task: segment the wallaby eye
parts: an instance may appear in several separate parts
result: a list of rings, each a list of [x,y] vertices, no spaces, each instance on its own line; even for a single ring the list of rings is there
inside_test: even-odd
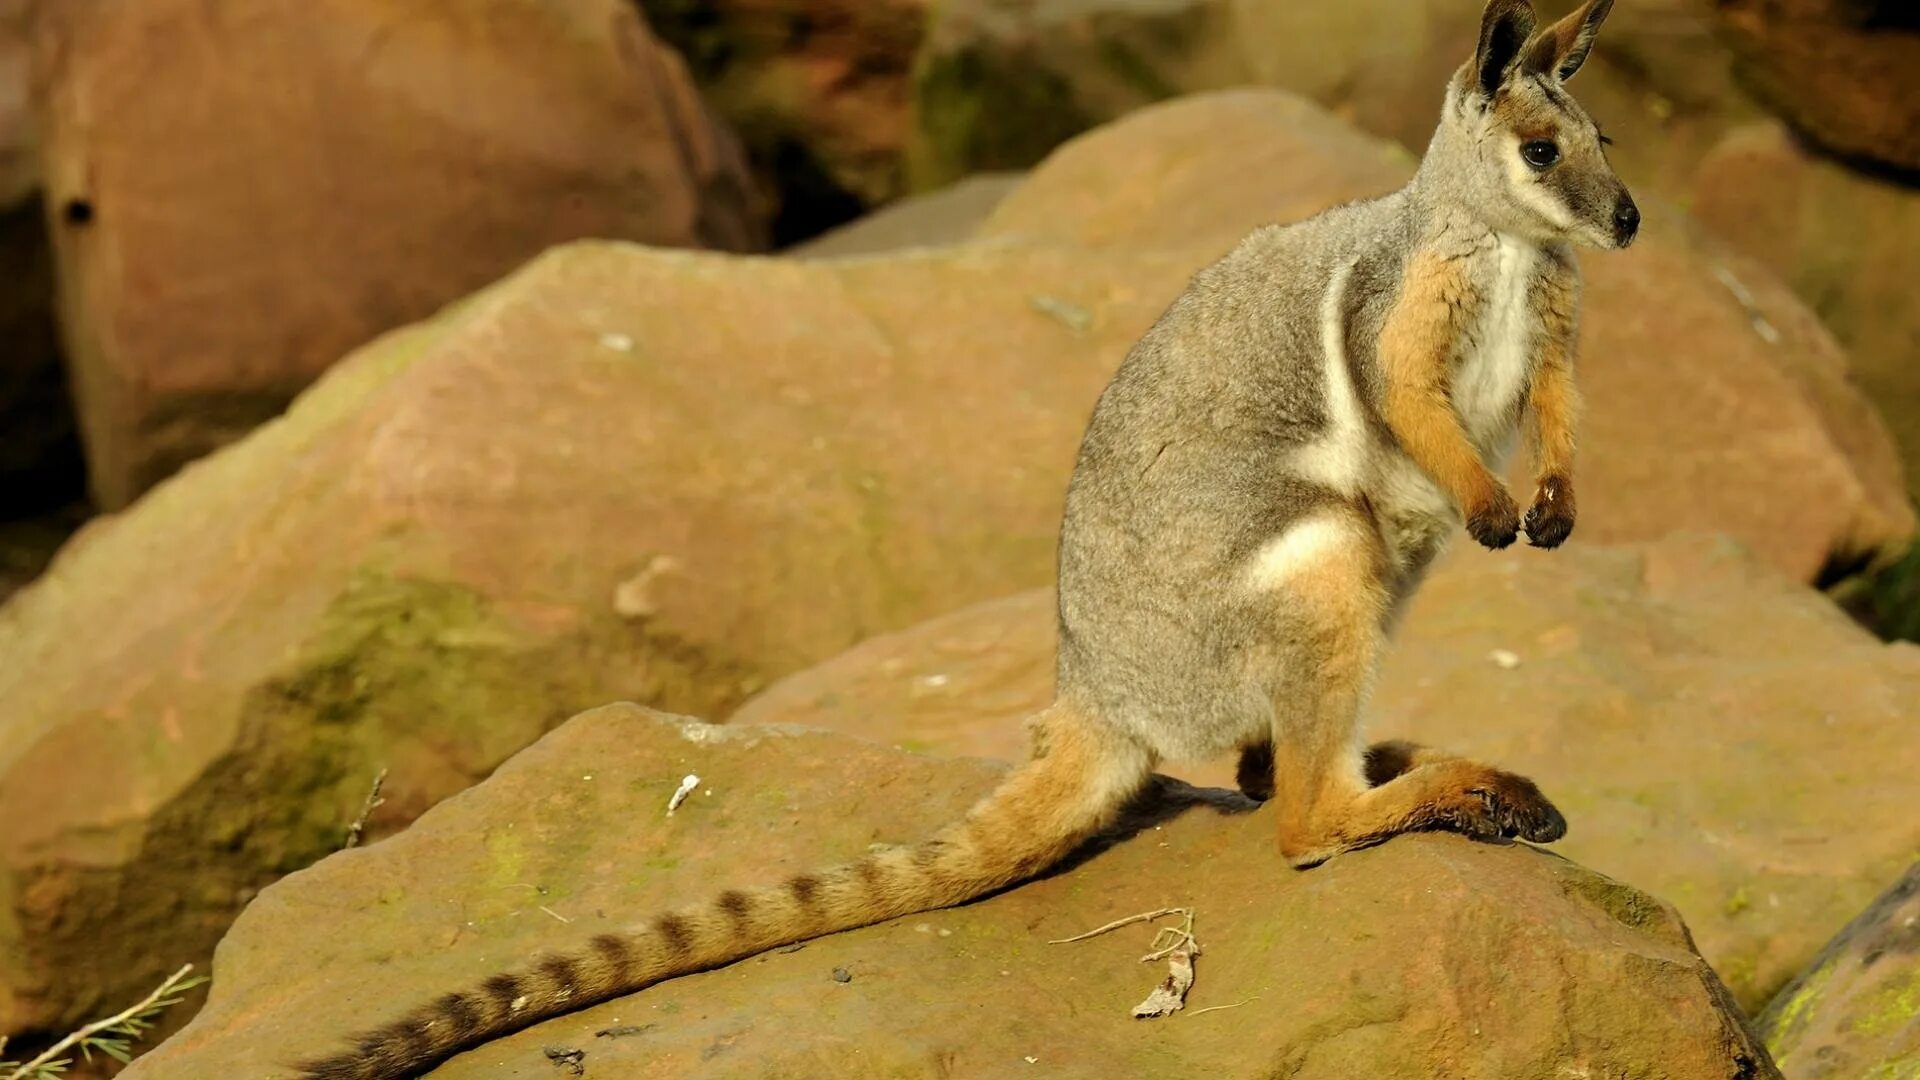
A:
[[[1521,148],[1521,153],[1525,161],[1534,168],[1543,170],[1551,167],[1559,161],[1560,153],[1555,143],[1544,139],[1537,139],[1526,142]]]

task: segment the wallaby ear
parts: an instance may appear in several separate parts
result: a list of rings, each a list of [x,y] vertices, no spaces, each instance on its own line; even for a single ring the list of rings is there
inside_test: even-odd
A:
[[[1582,66],[1590,53],[1599,28],[1613,5],[1613,0],[1589,0],[1584,5],[1542,31],[1527,47],[1524,69],[1533,74],[1549,75],[1561,81],[1571,78]]]
[[[1535,15],[1527,0],[1490,0],[1484,11],[1473,69],[1477,86],[1483,95],[1491,97],[1514,69],[1524,47],[1535,26]]]

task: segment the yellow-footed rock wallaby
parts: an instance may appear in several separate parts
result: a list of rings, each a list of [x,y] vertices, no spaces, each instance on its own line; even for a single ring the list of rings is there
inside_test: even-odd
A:
[[[1578,283],[1573,244],[1621,249],[1637,234],[1638,209],[1604,157],[1605,137],[1564,88],[1586,58],[1612,0],[1595,0],[1538,32],[1527,0],[1491,0],[1474,54],[1447,85],[1440,122],[1416,176],[1404,189],[1290,225],[1262,228],[1201,273],[1126,358],[1095,410],[1072,478],[1060,543],[1058,700],[1033,719],[1034,756],[964,818],[929,840],[641,921],[433,1000],[328,1059],[300,1066],[312,1080],[382,1080],[417,1075],[459,1051],[557,1014],[788,943],[971,899],[1042,871],[1106,825],[1162,759],[1203,759],[1239,748],[1243,789],[1269,802],[1281,856],[1298,867],[1414,829],[1552,842],[1565,832],[1564,819],[1528,779],[1423,746],[1363,743],[1359,713],[1386,631],[1457,525],[1486,547],[1559,545],[1575,526],[1573,369]],[[1539,478],[1525,514],[1492,470],[1529,419]]]

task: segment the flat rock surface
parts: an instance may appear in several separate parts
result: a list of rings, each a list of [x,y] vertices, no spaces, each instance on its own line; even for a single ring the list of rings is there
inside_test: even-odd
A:
[[[1848,622],[1829,602],[1720,541],[1696,536],[1614,551],[1576,540],[1558,553],[1455,551],[1417,597],[1387,656],[1369,711],[1371,738],[1407,737],[1466,753],[1532,776],[1568,815],[1570,835],[1554,849],[1669,898],[1685,916],[1700,946],[1746,1006],[1756,1011],[1909,862],[1920,843],[1920,753],[1910,719],[1920,696],[1920,649],[1880,643]],[[1019,760],[1027,751],[1019,721],[1052,697],[1054,625],[1052,593],[1041,591],[976,606],[906,632],[874,638],[842,657],[779,682],[737,712],[735,721],[828,727],[919,750]],[[1201,781],[1228,782],[1233,762],[1168,768]]]
[[[1678,1080],[1777,1077],[1669,907],[1634,889],[1527,846],[1487,847],[1449,836],[1406,837],[1301,874],[1282,867],[1272,849],[1266,815],[1195,805],[1184,787],[1153,803],[1159,821],[1063,873],[963,908],[913,916],[662,984],[482,1047],[431,1073],[443,1078],[553,1078],[573,1053],[581,1076],[902,1077],[1014,1075],[1173,1075],[1418,1078],[1660,1075]],[[767,880],[928,832],[990,786],[996,767],[902,753],[832,735],[705,724],[616,705],[578,717],[396,838],[334,857],[265,891],[220,946],[213,1000],[189,1028],[123,1073],[129,1080],[282,1076],[286,1059],[330,1049],[343,1033],[493,972],[533,950],[576,941],[729,883]],[[1202,951],[1188,1013],[1152,1023],[1131,1020],[1129,1011],[1164,974],[1164,965],[1139,963],[1152,932],[1140,926],[1075,944],[1045,944],[1126,914],[1191,903]],[[671,819],[663,813],[668,792],[689,772],[702,786]]]

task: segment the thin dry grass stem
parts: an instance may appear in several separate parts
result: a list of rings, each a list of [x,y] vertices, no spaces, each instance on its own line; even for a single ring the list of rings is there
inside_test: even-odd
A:
[[[383,767],[376,776],[359,812],[350,825],[343,848],[351,848],[357,846],[360,842],[369,817],[384,801],[381,797],[382,788],[389,771]]]
[[[90,1060],[94,1050],[123,1063],[129,1062],[131,1043],[147,1030],[158,1012],[182,1000],[178,995],[207,981],[204,977],[188,978],[194,965],[185,964],[140,1001],[119,1013],[90,1023],[62,1038],[36,1057],[23,1063],[0,1062],[0,1080],[37,1080],[61,1075],[72,1062],[60,1055],[76,1048]],[[0,1049],[4,1049],[5,1039],[0,1037]]]

